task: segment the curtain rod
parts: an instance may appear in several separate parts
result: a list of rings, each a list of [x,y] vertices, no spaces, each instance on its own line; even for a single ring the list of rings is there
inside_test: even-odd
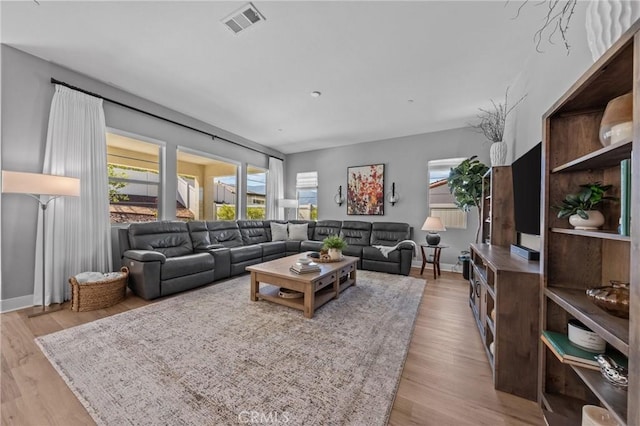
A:
[[[61,85],[76,91],[98,98],[116,105],[124,107],[129,109],[182,127],[211,137],[213,140],[218,139],[255,152],[284,161],[284,159],[267,153],[258,149],[227,139],[199,129],[158,115],[123,103],[83,89],[58,80],[52,77],[51,79],[51,83]]]

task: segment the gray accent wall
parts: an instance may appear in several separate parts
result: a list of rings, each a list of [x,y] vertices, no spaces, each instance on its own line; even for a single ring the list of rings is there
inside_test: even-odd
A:
[[[319,219],[407,222],[413,227],[413,240],[419,243],[425,242],[426,232],[420,229],[428,215],[428,173],[427,164],[430,160],[477,155],[485,164],[489,164],[489,143],[485,141],[482,135],[468,128],[450,130],[377,141],[337,148],[333,148],[288,155],[285,173],[285,189],[287,198],[295,198],[296,173],[300,172],[317,171],[319,180],[318,197]],[[385,201],[384,216],[361,216],[347,215],[346,202],[340,207],[332,200],[341,184],[346,198],[347,174],[347,167],[380,163],[385,163],[385,191],[390,191],[392,181],[396,183],[396,190],[400,195],[400,200],[394,207]],[[450,246],[441,254],[441,263],[456,264],[458,256],[462,250],[468,250],[469,244],[475,240],[475,233],[477,226],[477,210],[468,213],[468,229],[450,229],[441,233],[441,244]],[[416,259],[420,260],[420,250]]]
[[[2,169],[27,172],[41,172],[43,161],[49,113],[54,87],[50,82],[51,77],[61,81],[217,135],[261,150],[284,159],[282,154],[230,133],[81,74],[28,54],[3,44],[0,49],[2,67],[1,84],[1,107]],[[14,194],[3,194],[1,208],[2,259],[0,300],[5,301],[31,295],[33,291],[35,246],[38,209],[37,202],[28,197]],[[239,162],[244,173],[247,164],[268,168],[268,156],[219,140],[213,140],[207,136],[113,104],[105,101],[104,108],[107,127],[165,142],[165,168],[167,176],[176,176],[176,147],[182,146]],[[168,179],[163,191],[166,195],[164,206],[164,218],[169,219],[175,217],[175,179]],[[246,185],[241,178],[240,189],[242,199]]]

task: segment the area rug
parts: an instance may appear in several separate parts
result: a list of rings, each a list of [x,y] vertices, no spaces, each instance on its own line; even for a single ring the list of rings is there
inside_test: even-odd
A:
[[[264,301],[249,301],[249,276],[243,276],[110,317],[37,338],[36,342],[98,425],[230,425],[234,424],[343,425],[386,425],[400,377],[425,283],[423,279],[358,270],[357,284],[318,310],[312,319],[305,319],[301,311]]]

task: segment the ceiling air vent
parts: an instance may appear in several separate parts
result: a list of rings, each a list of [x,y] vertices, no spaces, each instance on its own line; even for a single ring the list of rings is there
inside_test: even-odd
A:
[[[223,23],[235,34],[237,34],[253,25],[265,20],[264,16],[257,10],[253,4],[249,3],[222,20]]]

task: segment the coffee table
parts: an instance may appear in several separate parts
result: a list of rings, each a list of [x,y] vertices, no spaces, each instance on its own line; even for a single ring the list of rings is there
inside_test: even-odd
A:
[[[350,286],[356,285],[356,271],[357,257],[344,256],[341,261],[328,263],[318,263],[322,271],[302,274],[296,274],[289,269],[300,257],[306,257],[306,252],[246,267],[251,274],[251,292],[250,297],[252,301],[265,300],[303,311],[306,318],[312,318],[316,309],[333,299],[339,298],[340,293]],[[278,296],[278,287],[303,292],[303,297],[298,299],[284,298]],[[260,290],[260,283],[266,283],[277,287],[266,287]]]

